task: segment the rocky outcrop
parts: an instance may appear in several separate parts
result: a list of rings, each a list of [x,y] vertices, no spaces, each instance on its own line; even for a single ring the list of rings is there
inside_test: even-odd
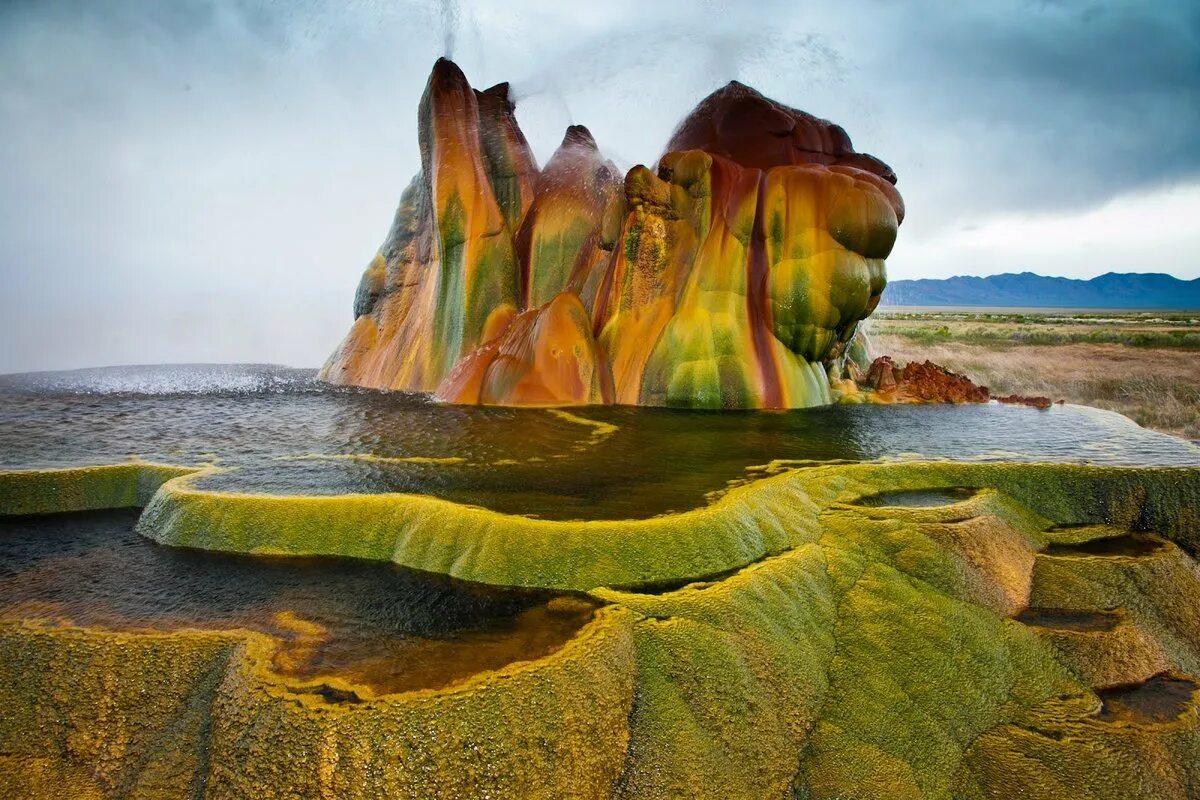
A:
[[[333,383],[432,392],[460,359],[500,333],[519,309],[519,273],[512,232],[532,202],[532,186],[536,169],[531,151],[517,126],[504,84],[481,93],[473,91],[454,63],[441,58],[435,65],[418,110],[422,168],[403,195],[390,233],[364,274],[355,302],[356,320],[350,332],[322,373]]]
[[[53,607],[22,605],[0,608],[0,782],[22,798],[212,797],[303,797],[736,798],[1158,798],[1184,800],[1200,796],[1200,573],[1195,562],[1200,475],[1197,469],[902,461],[794,468],[729,490],[710,506],[638,520],[540,520],[403,493],[294,497],[206,492],[178,479],[162,486],[138,526],[161,544],[281,556],[346,555],[383,560],[493,585],[559,587],[605,605],[556,650],[476,671],[451,685],[403,692],[381,692],[343,665],[306,680],[289,673],[280,653],[309,646],[310,627],[292,618],[282,630],[164,628],[152,619],[118,630],[61,618]],[[0,471],[0,495],[69,499],[62,476],[40,471],[35,481]],[[72,483],[97,504],[147,502],[110,491],[113,475],[83,469]],[[396,665],[388,642],[372,638],[364,647],[378,648],[389,673]],[[548,603],[546,614],[579,613],[587,602]],[[251,591],[245,613],[275,608]],[[479,655],[463,647],[462,661],[479,665]]]
[[[929,361],[923,363],[909,362],[903,368],[899,367],[887,356],[881,356],[873,361],[866,374],[860,382],[860,386],[875,393],[878,398],[886,402],[913,403],[945,403],[986,402],[990,399],[987,387],[979,386],[966,377],[950,371]]]
[[[599,404],[611,402],[612,392],[607,367],[591,334],[590,319],[579,297],[572,292],[561,292],[543,306],[521,312],[504,328],[503,332],[460,361],[434,394],[439,399],[455,403],[541,405]]]
[[[905,211],[890,167],[855,151],[841,127],[777,103],[736,81],[711,94],[681,123],[655,170],[636,165],[623,179],[585,127],[573,125],[544,169],[538,171],[512,113],[506,85],[474,93],[457,67],[443,59],[436,63],[420,107],[422,171],[404,194],[390,235],[364,275],[355,300],[355,326],[321,373],[331,383],[431,392],[451,402],[532,405],[612,403],[715,408],[787,408],[827,404],[832,398],[827,372],[837,373],[858,323],[874,310],[886,282],[884,264]]]
[[[1042,409],[1049,408],[1053,403],[1050,398],[1043,396],[1028,396],[1013,394],[1012,395],[1000,396],[992,398],[1001,403],[1008,404],[1024,405]],[[1062,404],[1064,400],[1059,400],[1057,404]]]
[[[880,356],[871,363],[865,374],[859,374],[856,366],[848,365],[847,371],[852,377],[838,382],[837,387],[843,395],[853,399],[855,392],[866,393],[870,400],[887,403],[985,403],[991,400],[1006,404],[1024,405],[1041,409],[1049,408],[1053,403],[1048,397],[1013,394],[1005,396],[991,396],[987,387],[975,384],[970,378],[953,372],[928,360],[923,363],[909,362],[902,368],[896,365],[889,356]]]
[[[545,305],[561,292],[575,294],[590,311],[597,295],[617,239],[623,210],[622,179],[615,165],[603,158],[592,135],[584,126],[569,127],[560,146],[537,178],[532,206],[517,232],[516,244],[521,266],[523,308],[535,308]]]

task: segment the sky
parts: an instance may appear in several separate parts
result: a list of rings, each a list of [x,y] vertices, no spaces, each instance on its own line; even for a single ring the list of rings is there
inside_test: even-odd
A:
[[[0,373],[133,363],[266,362],[318,367],[349,328],[358,277],[387,232],[400,193],[417,169],[416,107],[433,60],[448,53],[478,88],[510,80],[520,123],[543,164],[570,123],[586,124],[619,167],[655,162],[675,125],[705,94],[733,79],[845,127],[858,150],[879,156],[896,170],[908,213],[887,268],[891,279],[1025,271],[1084,278],[1108,272],[1163,272],[1190,279],[1200,275],[1200,6],[1183,2],[840,0],[836,3],[609,0],[583,4],[536,0],[416,2],[365,0],[1,0],[0,5]]]

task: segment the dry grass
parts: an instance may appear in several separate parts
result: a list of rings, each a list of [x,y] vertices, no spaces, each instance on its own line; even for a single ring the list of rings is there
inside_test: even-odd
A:
[[[1114,344],[1009,344],[999,346],[969,342],[928,343],[896,333],[878,332],[872,337],[873,352],[890,355],[898,362],[927,359],[964,374],[998,394],[1038,395],[1113,410],[1130,417],[1142,426],[1200,440],[1200,357],[1186,351]]]
[[[1085,344],[1111,344],[1142,348],[1200,350],[1200,318],[1195,314],[1162,314],[1113,312],[1105,316],[1057,311],[1041,313],[1000,313],[985,311],[936,311],[908,312],[884,311],[871,320],[878,333],[899,336],[928,345],[956,342],[998,347],[1014,346]]]

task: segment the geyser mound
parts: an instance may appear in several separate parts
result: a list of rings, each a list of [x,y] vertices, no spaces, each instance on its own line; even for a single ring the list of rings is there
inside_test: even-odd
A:
[[[847,343],[877,304],[886,281],[884,262],[905,212],[891,168],[874,157],[855,152],[843,128],[773,101],[735,81],[710,95],[681,123],[654,171],[637,165],[622,178],[584,126],[572,125],[546,167],[540,171],[514,116],[507,84],[474,91],[456,64],[441,58],[434,67],[418,111],[422,168],[403,195],[389,236],[366,270],[355,299],[355,325],[321,372],[332,383],[426,392],[457,403],[556,405],[611,403],[713,408],[794,408],[830,403],[829,374],[840,375]]]

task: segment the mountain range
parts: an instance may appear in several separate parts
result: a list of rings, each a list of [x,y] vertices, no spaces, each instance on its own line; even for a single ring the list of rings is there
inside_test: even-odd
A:
[[[1184,280],[1160,273],[1109,273],[1087,280],[1050,277],[1024,272],[1019,274],[1009,273],[985,277],[959,276],[943,279],[896,280],[889,282],[882,299],[882,305],[931,306],[1041,307],[1050,308],[1200,310],[1200,279]]]

